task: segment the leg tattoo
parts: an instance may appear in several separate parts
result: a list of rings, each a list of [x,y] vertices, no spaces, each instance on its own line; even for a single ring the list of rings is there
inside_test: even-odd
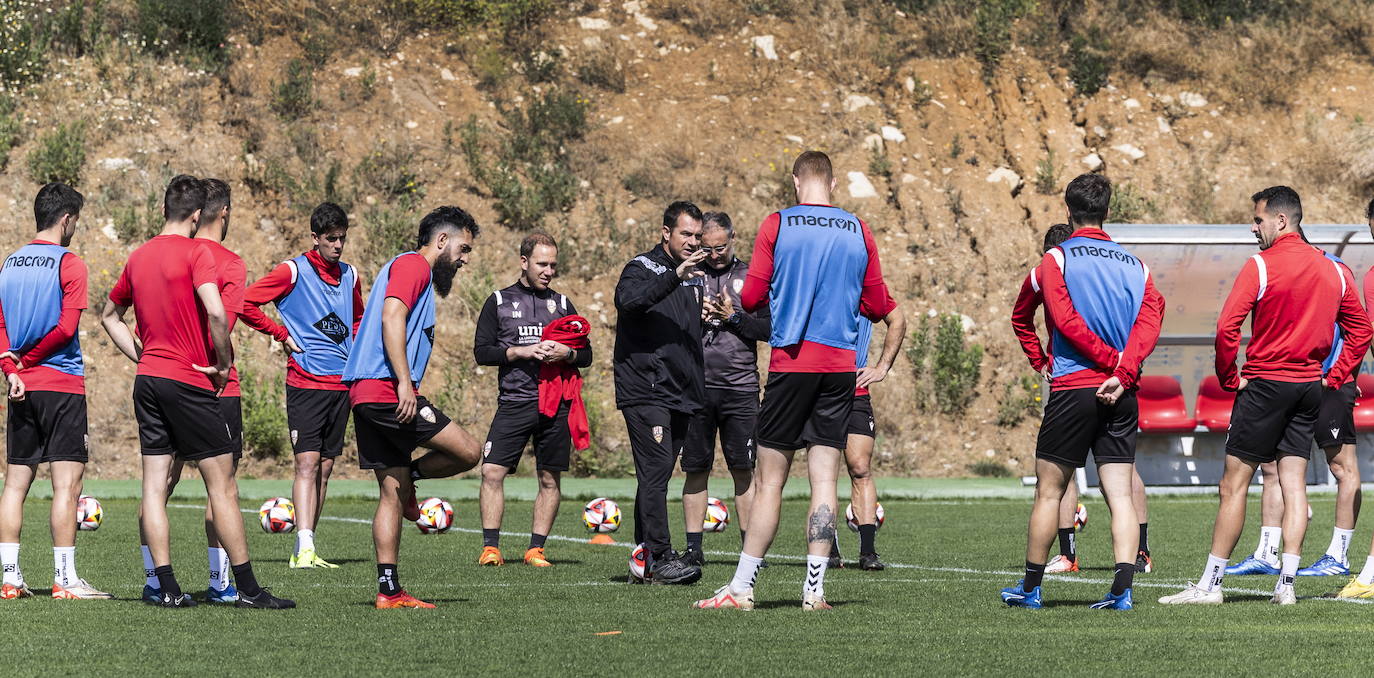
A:
[[[836,531],[835,512],[826,504],[820,504],[808,519],[807,540],[811,543],[829,543],[834,539]]]

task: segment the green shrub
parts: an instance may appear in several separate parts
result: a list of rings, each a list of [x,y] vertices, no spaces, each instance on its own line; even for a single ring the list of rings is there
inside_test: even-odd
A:
[[[1201,24],[1214,28],[1219,28],[1231,23],[1236,23],[1258,18],[1282,15],[1289,7],[1306,5],[1282,0],[1166,0],[1160,4],[1170,9],[1185,21]]]
[[[1142,223],[1158,213],[1157,205],[1133,185],[1128,183],[1114,184],[1109,206],[1108,220],[1119,223]]]
[[[48,35],[40,23],[44,16],[43,9],[48,5],[32,0],[0,0],[0,76],[1,84],[9,88],[17,88],[41,78],[47,65],[45,56],[48,46]]]
[[[975,34],[974,55],[983,65],[984,75],[990,75],[1012,43],[1012,27],[1014,22],[1035,8],[1036,0],[979,0],[974,12],[974,26]]]
[[[10,153],[15,146],[19,143],[22,132],[22,120],[15,112],[15,103],[12,97],[0,93],[0,170],[4,170],[7,166]]]
[[[1036,190],[1042,195],[1051,195],[1056,194],[1059,169],[1055,161],[1055,155],[1053,150],[1049,150],[1046,155],[1037,165],[1037,170],[1035,180]]]
[[[52,45],[78,57],[93,53],[101,43],[105,35],[105,23],[108,13],[106,0],[70,0],[66,7],[57,11],[52,15],[51,34]]]
[[[239,368],[243,422],[243,442],[246,452],[262,458],[274,458],[286,456],[290,450],[283,381],[278,375],[263,376],[247,370],[245,364],[240,364]]]
[[[365,252],[367,260],[371,263],[373,270],[377,270],[396,255],[416,249],[419,217],[411,206],[402,204],[391,206],[376,206],[368,210],[362,221],[367,237]]]
[[[291,59],[284,65],[282,81],[273,83],[271,105],[272,110],[284,120],[293,121],[308,116],[315,106],[313,91],[313,68],[303,59]]]
[[[1035,378],[1028,376],[1022,376],[1018,381],[1004,385],[1002,397],[999,402],[997,417],[997,425],[1004,427],[1012,427],[1017,425],[1026,417],[1039,411],[1042,397],[1040,384]]]
[[[1004,464],[990,459],[984,459],[970,464],[968,468],[969,472],[978,477],[1001,478],[1007,478],[1014,477],[1014,472]]]
[[[912,333],[907,351],[915,375],[918,392],[916,400],[919,407],[924,410],[932,407],[942,414],[961,414],[976,396],[984,347],[978,344],[966,345],[961,317],[957,314],[946,313],[934,318],[924,315]]]
[[[562,51],[556,48],[549,51],[538,50],[524,53],[520,61],[522,72],[529,83],[552,83],[558,80],[562,72]]]
[[[54,130],[39,138],[37,147],[28,154],[28,168],[31,179],[37,183],[44,184],[49,182],[60,181],[76,187],[79,183],[81,171],[86,158],[85,141],[85,121],[59,124]]]
[[[551,0],[396,0],[396,4],[414,20],[424,24],[452,26],[461,28],[488,25],[509,31],[530,27],[555,10],[559,4]]]
[[[159,233],[164,223],[162,212],[161,194],[152,190],[141,204],[126,201],[113,207],[111,211],[116,236],[123,244],[135,244],[143,242]]]
[[[886,156],[882,149],[881,145],[874,145],[870,150],[870,155],[868,167],[869,173],[890,180],[892,177],[893,168],[891,160]]]
[[[1108,62],[1104,54],[1108,46],[1095,32],[1090,38],[1081,34],[1076,34],[1070,39],[1068,57],[1070,62],[1069,75],[1073,81],[1077,92],[1085,96],[1090,96],[1096,93],[1106,84],[1108,71]]]
[[[354,172],[355,180],[363,187],[377,192],[386,200],[400,200],[409,205],[417,203],[425,194],[424,187],[420,180],[418,171],[410,165],[416,151],[408,145],[400,143],[381,143],[362,159]]]
[[[625,93],[627,86],[627,80],[625,72],[615,52],[608,48],[599,48],[585,55],[578,65],[576,72],[577,78],[585,84],[617,93]]]
[[[228,0],[137,0],[137,30],[145,49],[161,57],[178,51],[192,61],[210,67],[217,67],[227,61]]]

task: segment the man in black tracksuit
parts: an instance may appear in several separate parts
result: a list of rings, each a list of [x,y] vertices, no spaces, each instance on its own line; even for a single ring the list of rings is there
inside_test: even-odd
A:
[[[771,323],[767,308],[753,314],[744,312],[739,298],[749,266],[734,255],[734,228],[728,213],[711,211],[703,216],[702,248],[708,255],[700,268],[705,274],[705,326],[703,340],[706,397],[703,408],[694,416],[680,465],[686,476],[683,489],[683,505],[688,547],[683,556],[690,563],[703,566],[702,530],[708,500],[707,491],[717,437],[734,485],[736,522],[742,539],[747,529],[751,505],[755,439],[759,407],[759,382],[756,343],[769,340]]]
[[[613,363],[617,406],[625,417],[638,483],[634,508],[635,538],[646,550],[645,579],[638,579],[631,570],[631,583],[692,584],[701,577],[700,567],[684,562],[671,548],[667,511],[667,487],[675,461],[682,451],[692,415],[702,407],[704,401],[702,335],[703,274],[697,267],[707,255],[699,246],[702,227],[702,212],[690,202],[674,202],[664,213],[661,245],[632,259],[623,270],[614,295],[618,314]]]

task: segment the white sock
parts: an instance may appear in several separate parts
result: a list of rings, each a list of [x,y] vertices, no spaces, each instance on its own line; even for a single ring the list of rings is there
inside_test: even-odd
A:
[[[1281,541],[1282,531],[1281,527],[1262,526],[1259,544],[1254,553],[1254,557],[1275,566],[1279,563],[1279,552]]]
[[[824,597],[824,579],[828,564],[829,556],[807,555],[807,571],[803,590],[804,594],[813,594],[820,597]]]
[[[1209,553],[1207,563],[1203,573],[1196,586],[1201,589],[1208,592],[1219,590],[1222,582],[1227,564],[1227,559],[1218,557]]]
[[[227,552],[224,548],[207,547],[207,554],[209,569],[209,588],[219,592],[228,588],[230,575],[230,564]]]
[[[24,582],[18,559],[19,543],[0,543],[0,562],[3,568],[3,583],[15,586],[22,586]]]
[[[764,559],[741,552],[736,571],[729,585],[731,592],[735,594],[742,594],[751,590],[754,586],[758,570],[759,570]]]
[[[1300,566],[1300,554],[1283,553],[1281,557],[1282,561],[1280,576],[1276,587],[1276,591],[1282,587],[1292,587],[1296,576],[1296,573]]]
[[[1332,539],[1326,553],[1334,558],[1343,565],[1348,565],[1348,551],[1349,545],[1354,533],[1354,529],[1348,529],[1334,528]]]
[[[296,541],[296,554],[300,554],[303,550],[314,550],[314,530],[301,529],[297,532]]]
[[[54,567],[54,584],[66,587],[75,585],[79,581],[76,569],[75,560],[75,546],[70,547],[53,547]]]
[[[145,573],[145,585],[154,589],[160,589],[160,582],[155,572],[155,565],[148,545],[141,545],[142,556]]]
[[[1368,556],[1364,566],[1357,578],[1360,583],[1367,586],[1374,583],[1374,556]]]

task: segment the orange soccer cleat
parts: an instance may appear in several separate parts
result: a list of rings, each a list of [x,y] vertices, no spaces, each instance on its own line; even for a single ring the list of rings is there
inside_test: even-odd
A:
[[[505,564],[500,549],[492,546],[484,546],[477,562],[481,566],[500,566]]]
[[[536,567],[550,567],[554,564],[546,559],[543,547],[529,548],[524,555],[524,562],[528,565]]]
[[[13,599],[31,597],[35,594],[23,583],[17,586],[6,583],[0,586],[0,599]]]
[[[412,596],[402,589],[397,593],[390,596],[378,593],[375,604],[376,609],[418,608],[419,609],[434,609],[435,605],[416,598]]]

